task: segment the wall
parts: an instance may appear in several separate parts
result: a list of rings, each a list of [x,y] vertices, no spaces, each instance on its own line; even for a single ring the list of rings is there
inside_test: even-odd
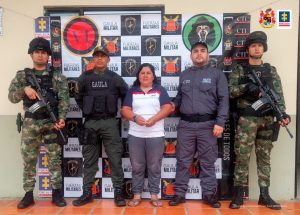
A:
[[[2,101],[0,108],[0,170],[1,174],[0,181],[0,197],[13,197],[23,195],[22,184],[22,168],[19,145],[21,136],[16,133],[15,118],[16,113],[21,110],[21,104],[13,105],[7,99],[7,91],[10,81],[15,75],[16,71],[25,67],[31,67],[31,62],[30,57],[27,53],[28,43],[34,36],[34,18],[43,15],[43,7],[48,6],[75,6],[82,5],[83,1],[75,0],[70,4],[70,1],[44,0],[37,1],[31,0],[24,1],[10,0],[1,0],[0,6],[4,8],[3,24],[4,30],[4,36],[0,36],[0,67],[3,74],[0,81],[0,97]],[[296,128],[296,106],[297,74],[299,3],[299,1],[293,0],[288,1],[260,0],[246,1],[248,0],[225,0],[221,1],[215,0],[206,1],[192,0],[188,1],[188,5],[185,1],[163,0],[152,0],[151,4],[161,4],[165,5],[165,13],[210,13],[233,12],[248,12],[251,16],[251,30],[264,30],[268,35],[269,49],[264,58],[265,62],[269,62],[277,67],[280,76],[282,80],[287,108],[287,112],[292,116],[293,121],[290,126],[292,133],[295,134]],[[272,154],[271,193],[277,199],[290,199],[294,198],[295,181],[295,138],[290,140],[284,129],[281,129],[279,140],[273,145],[275,146]],[[292,9],[293,28],[290,30],[279,30],[274,27],[270,29],[263,29],[258,22],[260,10],[265,10],[270,7],[275,11],[278,9]],[[250,198],[258,199],[258,193],[255,158],[256,157],[252,157],[250,171]],[[84,1],[84,6],[100,6],[109,4],[99,5],[99,1],[88,0]],[[145,1],[137,0],[127,0],[126,5],[143,5]],[[110,6],[121,5],[125,5],[125,1],[117,0],[109,2]],[[214,7],[218,4],[218,8]]]

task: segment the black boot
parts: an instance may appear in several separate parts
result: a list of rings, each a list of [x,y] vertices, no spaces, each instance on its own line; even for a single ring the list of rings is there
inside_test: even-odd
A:
[[[243,201],[244,191],[242,186],[234,186],[234,191],[232,201],[230,203],[229,208],[234,209],[239,209],[241,205],[243,205],[244,202]]]
[[[280,210],[281,208],[280,204],[274,201],[269,195],[268,187],[260,187],[260,194],[258,203],[259,205],[263,205],[267,207],[268,208],[276,210]]]
[[[176,206],[180,204],[180,203],[184,203],[185,202],[185,198],[181,196],[176,195],[175,194],[171,200],[170,200],[168,204],[171,206]]]
[[[17,208],[19,209],[23,209],[29,207],[29,206],[34,204],[33,191],[28,191],[30,192],[26,192],[25,195],[22,200],[18,203]]]
[[[59,207],[63,207],[67,205],[65,200],[62,194],[60,189],[53,189],[52,192],[52,201],[55,205]]]
[[[221,203],[218,201],[217,196],[216,194],[212,194],[210,195],[203,195],[202,199],[204,202],[204,203],[209,205],[213,208],[219,208],[221,207]]]
[[[73,206],[82,206],[88,203],[93,201],[92,193],[91,189],[87,189],[89,190],[83,190],[83,194],[77,199],[72,202]]]
[[[116,205],[117,206],[119,207],[126,206],[126,202],[124,198],[123,189],[119,188],[115,188],[114,191],[114,201]]]

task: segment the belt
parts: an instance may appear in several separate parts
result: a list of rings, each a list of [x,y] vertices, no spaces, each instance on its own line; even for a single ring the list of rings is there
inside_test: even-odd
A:
[[[38,120],[43,119],[50,119],[50,117],[48,113],[47,112],[39,113],[33,113],[26,111],[25,114],[25,118],[30,118]]]
[[[90,115],[86,117],[86,120],[99,120],[103,119],[104,120],[112,118],[114,118],[117,116],[114,114],[92,114],[94,115]]]
[[[214,120],[216,119],[216,115],[214,114],[206,114],[202,115],[198,114],[181,114],[181,120],[187,121],[190,122],[202,122]]]

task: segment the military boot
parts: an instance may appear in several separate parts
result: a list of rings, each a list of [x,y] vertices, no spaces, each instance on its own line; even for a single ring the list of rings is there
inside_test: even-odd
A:
[[[116,205],[117,206],[119,207],[126,206],[126,202],[124,198],[123,189],[119,188],[115,188],[114,191],[114,201]]]
[[[65,200],[62,194],[60,189],[53,189],[52,192],[52,201],[55,205],[59,207],[63,207],[67,205]]]
[[[209,205],[213,208],[219,208],[221,207],[221,203],[218,201],[217,196],[216,194],[213,194],[209,195],[203,195],[202,199],[204,203]]]
[[[234,189],[233,197],[231,202],[230,203],[229,208],[234,209],[239,209],[241,205],[243,205],[244,201],[243,203],[243,197],[244,193],[243,188],[242,186],[235,186]]]
[[[17,208],[19,209],[23,209],[29,207],[29,206],[34,204],[33,191],[28,191],[30,192],[26,192],[25,195],[22,200],[18,203]]]
[[[259,205],[263,205],[267,207],[268,208],[276,210],[280,210],[281,208],[280,204],[276,202],[269,196],[269,192],[268,187],[260,187],[260,194],[258,203]]]
[[[168,204],[171,206],[176,206],[180,204],[181,203],[185,203],[185,197],[180,196],[178,195],[174,195],[171,200],[170,200]]]
[[[89,190],[83,190],[83,194],[77,199],[72,202],[73,206],[82,206],[88,203],[93,201],[92,193],[91,189],[87,189]]]

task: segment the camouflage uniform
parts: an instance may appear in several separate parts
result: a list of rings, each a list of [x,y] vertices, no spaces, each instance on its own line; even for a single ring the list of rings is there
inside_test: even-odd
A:
[[[48,119],[41,119],[25,118],[22,126],[21,151],[24,165],[23,180],[23,187],[26,192],[32,191],[35,185],[36,169],[37,160],[41,145],[44,141],[49,164],[49,170],[51,178],[52,189],[60,189],[62,184],[61,165],[61,146],[56,143],[57,134],[53,127],[53,123],[50,118]],[[53,85],[53,91],[57,93],[58,97],[58,119],[65,119],[68,111],[69,101],[69,95],[67,82],[66,78],[57,71],[53,71],[52,83]],[[25,71],[19,71],[11,82],[8,96],[9,100],[13,103],[17,103],[24,99],[26,95],[25,94],[24,89],[26,85],[26,76]],[[46,70],[44,71],[35,72],[36,75],[48,76],[50,71]],[[24,111],[28,109],[23,105]]]
[[[270,183],[270,173],[271,169],[270,162],[270,154],[273,147],[272,140],[274,120],[273,113],[264,116],[246,115],[240,114],[235,139],[235,146],[236,162],[234,174],[234,186],[243,186],[247,185],[249,163],[252,146],[255,145],[255,150],[257,158],[257,166],[258,182],[260,187],[269,187]],[[238,111],[242,111],[251,106],[253,102],[248,100],[243,97],[247,92],[247,82],[241,80],[247,80],[247,72],[245,68],[240,65],[236,65],[229,76],[229,84],[230,98],[235,98],[236,100]],[[275,92],[280,96],[279,106],[282,111],[285,111],[285,106],[281,83],[280,77],[278,75],[275,67],[271,66],[272,81]]]

